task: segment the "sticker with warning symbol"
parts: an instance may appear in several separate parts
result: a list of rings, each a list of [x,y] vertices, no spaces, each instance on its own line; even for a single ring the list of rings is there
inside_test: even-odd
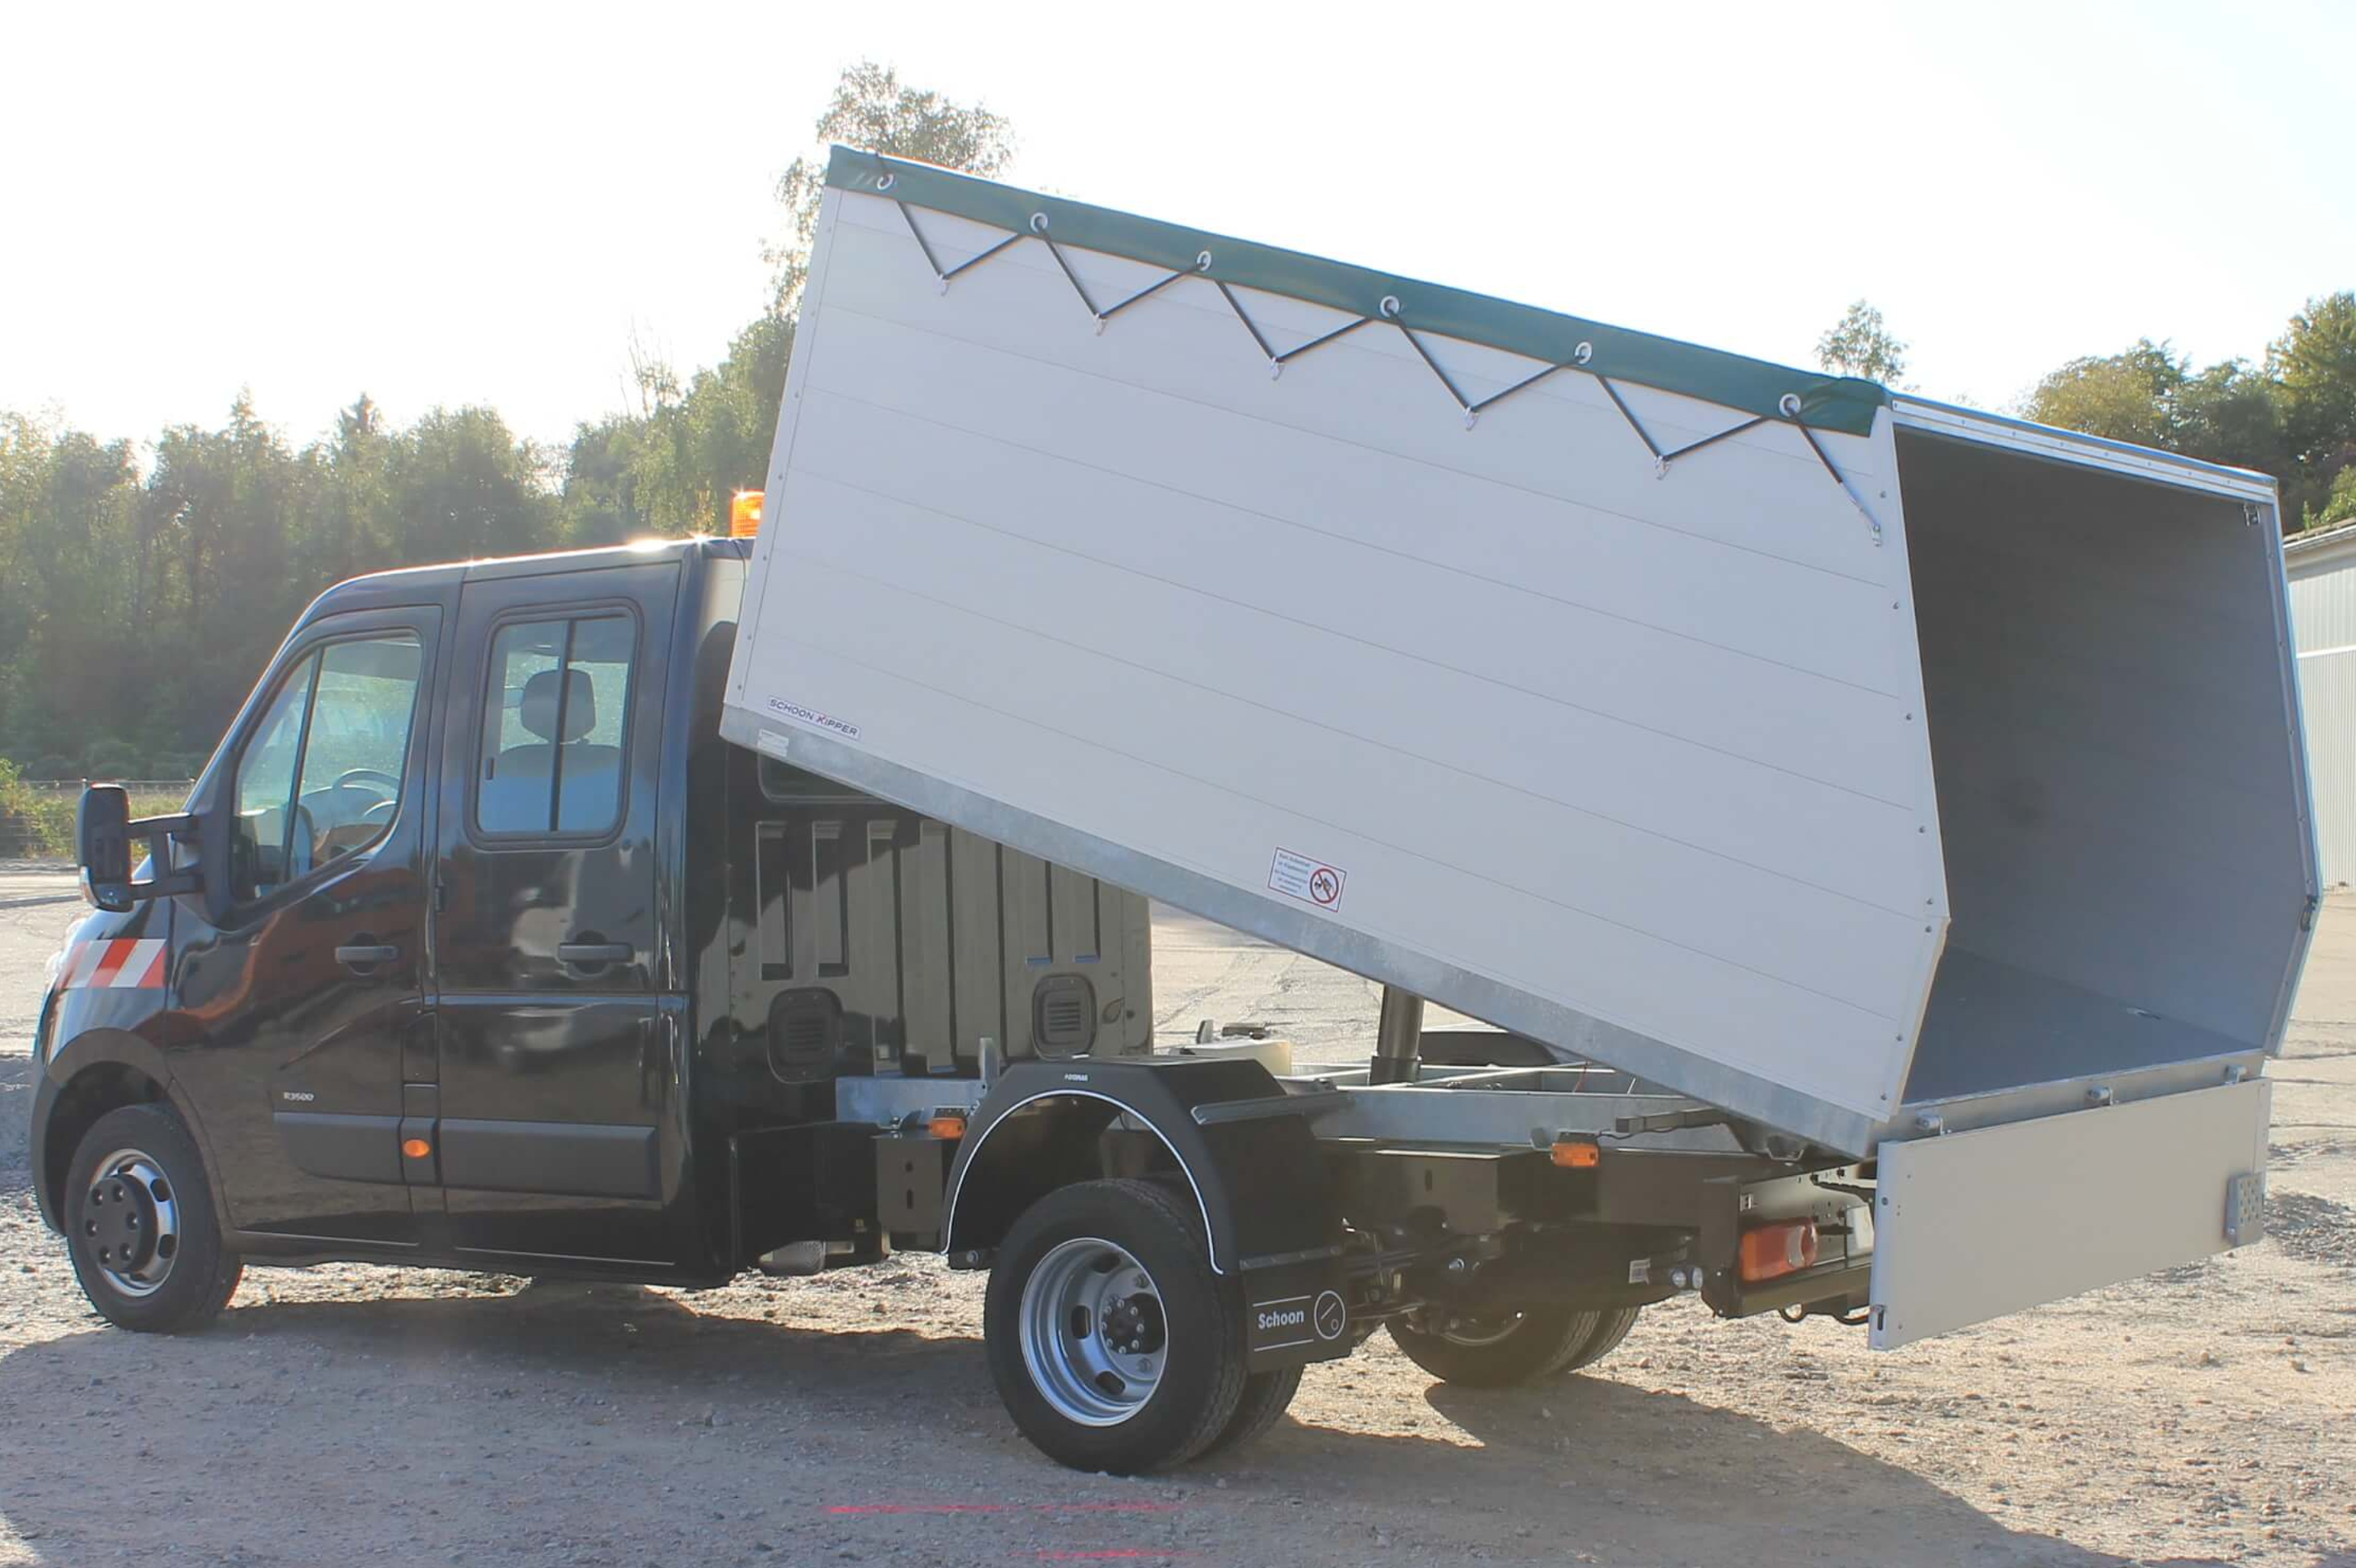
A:
[[[1269,889],[1330,909],[1338,908],[1346,886],[1346,873],[1336,867],[1280,847],[1275,851],[1268,881]]]

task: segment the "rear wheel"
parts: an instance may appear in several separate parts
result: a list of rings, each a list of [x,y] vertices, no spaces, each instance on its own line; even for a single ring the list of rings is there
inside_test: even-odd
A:
[[[1077,1469],[1130,1474],[1185,1463],[1230,1434],[1247,1384],[1242,1320],[1229,1286],[1211,1270],[1207,1243],[1195,1215],[1156,1183],[1102,1179],[1065,1187],[1042,1199],[1018,1219],[999,1251],[985,1305],[985,1353],[1002,1400],[1023,1434],[1051,1457]]]
[[[1597,1328],[1562,1369],[1566,1371],[1574,1371],[1598,1361],[1616,1348],[1633,1326],[1641,1308],[1633,1306],[1601,1311]]]
[[[1608,1351],[1616,1337],[1580,1359],[1589,1346],[1600,1342],[1608,1314],[1548,1305],[1477,1314],[1428,1309],[1414,1319],[1393,1318],[1387,1327],[1397,1346],[1421,1369],[1448,1383],[1472,1387],[1504,1388],[1536,1381],[1583,1364]]]
[[[84,1294],[101,1315],[119,1326],[140,1331],[170,1332],[203,1327],[225,1306],[241,1274],[241,1259],[226,1250],[197,1146],[174,1112],[163,1104],[122,1107],[100,1118],[77,1146],[65,1194],[64,1217],[70,1260]]]
[[[1298,1391],[1303,1369],[1299,1366],[1248,1376],[1236,1412],[1227,1424],[1199,1456],[1204,1456],[1248,1444],[1261,1437],[1280,1420]]]

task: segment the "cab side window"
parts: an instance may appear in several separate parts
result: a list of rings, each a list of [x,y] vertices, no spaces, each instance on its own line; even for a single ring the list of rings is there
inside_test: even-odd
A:
[[[621,818],[626,733],[636,652],[636,621],[626,613],[606,613],[503,624],[493,635],[477,778],[476,827],[483,835],[599,835],[614,830]]]
[[[288,833],[303,723],[307,713],[316,657],[307,655],[284,680],[241,758],[236,781],[236,811],[232,846],[232,877],[235,897],[241,902],[262,897],[288,880]]]
[[[233,897],[240,902],[257,900],[326,865],[370,847],[386,834],[398,812],[419,680],[422,647],[414,632],[392,631],[327,643],[305,655],[286,673],[240,758],[235,785],[236,817],[231,844]]]

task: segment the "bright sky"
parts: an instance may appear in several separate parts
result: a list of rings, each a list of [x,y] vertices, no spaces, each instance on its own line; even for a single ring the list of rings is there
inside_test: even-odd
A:
[[[779,227],[772,182],[799,152],[841,66],[863,55],[898,66],[904,79],[1010,114],[1021,138],[1012,179],[1082,199],[1789,362],[1810,363],[1816,335],[1861,295],[1912,345],[1909,380],[1925,393],[2004,407],[2060,360],[2166,336],[2200,360],[2256,355],[2307,297],[2356,285],[2356,127],[2345,91],[2356,8],[2345,4],[1638,5],[1035,7],[998,0],[945,5],[404,5],[215,8],[37,4],[12,11],[0,118],[0,407],[54,411],[95,432],[151,439],[167,422],[219,423],[240,385],[298,444],[365,389],[398,421],[436,403],[490,403],[524,434],[561,442],[575,421],[619,406],[632,333],[685,370],[713,360],[766,297],[761,242]]]

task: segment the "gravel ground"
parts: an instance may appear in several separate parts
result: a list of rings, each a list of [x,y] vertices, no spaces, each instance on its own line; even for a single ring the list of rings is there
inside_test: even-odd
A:
[[[979,1282],[915,1257],[877,1270],[691,1294],[352,1266],[252,1272],[217,1329],[186,1340],[112,1332],[89,1313],[27,1191],[23,1133],[42,961],[80,908],[55,873],[0,866],[0,1563],[672,1564],[1178,1561],[1258,1565],[1408,1563],[1960,1564],[2265,1563],[2356,1568],[2356,900],[2330,907],[2276,1082],[2274,1239],[2247,1251],[1881,1357],[1829,1322],[1718,1324],[1689,1304],[1654,1308],[1610,1361],[1541,1390],[1478,1394],[1434,1385],[1379,1338],[1352,1360],[1311,1369],[1289,1419],[1261,1445],[1173,1477],[1130,1482],[1060,1471],[1024,1445],[1001,1412],[978,1354]],[[1308,961],[1175,917],[1162,924],[1156,977],[1166,1031],[1207,1015],[1269,1021],[1312,1055],[1353,1049],[1372,1032],[1374,988]]]

